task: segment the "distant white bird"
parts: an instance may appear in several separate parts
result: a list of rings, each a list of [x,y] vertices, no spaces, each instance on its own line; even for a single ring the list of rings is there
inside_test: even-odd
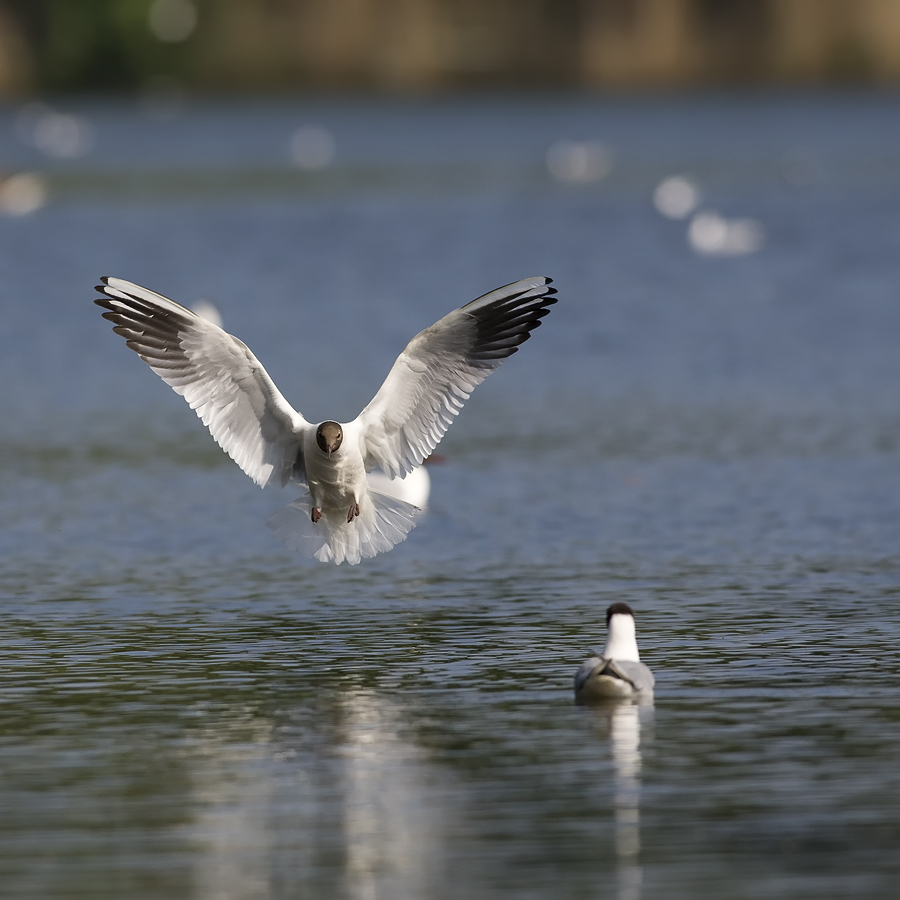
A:
[[[391,478],[382,472],[375,471],[368,474],[369,489],[413,505],[423,511],[427,509],[431,487],[431,479],[424,463],[404,476],[399,476]]]
[[[121,279],[105,277],[96,289],[106,295],[95,300],[129,346],[196,411],[217,442],[258,485],[302,483],[309,491],[273,517],[267,524],[287,546],[320,560],[356,564],[401,542],[415,525],[416,506],[369,490],[366,473],[377,465],[391,478],[411,472],[431,453],[473,390],[527,339],[556,301],[549,278],[534,277],[497,289],[450,313],[412,339],[395,363],[377,394],[355,420],[345,423],[328,420],[314,426],[288,404],[248,346],[208,320],[160,294]]]
[[[217,306],[210,301],[205,299],[199,299],[191,308],[193,312],[211,322],[221,328],[223,328],[223,320],[220,312]]]
[[[578,704],[633,697],[648,698],[652,697],[655,679],[648,667],[641,663],[636,640],[634,614],[627,604],[618,601],[609,607],[606,614],[608,633],[606,644],[600,657],[591,657],[584,662],[575,674],[575,699]]]

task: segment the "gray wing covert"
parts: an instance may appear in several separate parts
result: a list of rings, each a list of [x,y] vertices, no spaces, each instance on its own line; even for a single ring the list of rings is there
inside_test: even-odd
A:
[[[592,657],[584,661],[575,674],[574,683],[576,694],[582,688],[596,668],[602,664],[603,660],[598,657]]]
[[[631,683],[636,691],[648,691],[653,689],[656,680],[649,668],[641,662],[613,660],[607,660],[607,669],[611,669],[616,674]]]

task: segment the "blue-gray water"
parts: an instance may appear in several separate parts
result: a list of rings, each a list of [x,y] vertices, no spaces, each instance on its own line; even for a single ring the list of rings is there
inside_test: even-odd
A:
[[[886,93],[609,99],[501,97],[439,101],[210,102],[190,104],[175,118],[151,119],[127,103],[71,105],[93,125],[95,146],[83,159],[50,162],[15,138],[16,109],[0,110],[0,168],[45,171],[50,202],[32,215],[0,217],[0,893],[15,898],[705,898],[896,897],[900,861],[900,98]],[[121,344],[90,299],[102,274],[138,281],[186,303],[214,299],[229,329],[251,345],[287,398],[311,420],[352,418],[370,398],[408,338],[446,312],[491,288],[535,273],[553,276],[562,299],[526,346],[478,389],[440,447],[448,463],[434,470],[431,509],[404,544],[355,568],[301,564],[271,538],[264,521],[296,494],[260,491],[219,451],[186,405]],[[572,706],[571,675],[591,647],[603,643],[605,606],[620,599],[635,608],[642,656],[658,676],[655,708],[589,711]],[[687,222],[662,219],[650,200],[656,182],[673,173],[694,176],[709,208],[762,223],[767,241],[759,252],[732,258],[698,256],[686,243]],[[604,140],[615,158],[610,176],[595,184],[555,183],[543,163],[548,146],[563,138]],[[334,134],[336,159],[321,173],[292,170],[286,149],[294,128],[312,122]]]

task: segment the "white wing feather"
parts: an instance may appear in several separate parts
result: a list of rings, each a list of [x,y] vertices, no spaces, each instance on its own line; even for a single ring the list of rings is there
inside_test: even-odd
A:
[[[373,399],[356,420],[361,427],[366,468],[370,470],[377,464],[391,477],[406,474],[419,465],[434,449],[474,389],[527,339],[556,301],[549,278],[534,277],[497,289],[454,311],[414,337],[395,362],[387,378]]]
[[[285,485],[293,473],[305,479],[300,448],[300,433],[309,423],[288,404],[249,347],[214,324],[164,296],[119,278],[102,278],[103,285],[97,287],[105,296],[94,301],[107,310],[103,316],[114,323],[114,329],[141,358],[194,409],[219,445],[261,487],[273,482]]]

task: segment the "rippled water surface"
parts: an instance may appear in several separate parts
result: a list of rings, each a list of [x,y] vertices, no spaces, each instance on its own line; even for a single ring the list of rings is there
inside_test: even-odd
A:
[[[900,100],[888,94],[734,95],[663,99],[498,98],[436,102],[197,103],[162,121],[122,104],[72,106],[92,123],[97,144],[86,158],[49,164],[15,139],[15,109],[0,110],[0,162],[7,171],[43,170],[50,202],[32,215],[0,217],[0,676],[0,893],[16,898],[703,898],[896,897],[900,863]],[[187,304],[210,298],[307,419],[352,418],[369,399],[408,338],[446,312],[495,286],[537,273],[554,276],[562,300],[524,349],[476,392],[441,446],[447,463],[433,469],[431,507],[404,545],[354,568],[302,563],[275,542],[263,523],[296,494],[259,491],[217,448],[187,407],[121,344],[90,299],[101,274],[142,282]],[[635,608],[642,656],[658,677],[655,706],[587,710],[572,705],[571,675],[591,647],[603,644],[605,606],[620,599]],[[760,222],[767,239],[760,252],[726,258],[697,255],[686,240],[687,222],[662,219],[650,200],[657,181],[677,173],[697,179],[707,209]],[[613,156],[612,173],[597,184],[554,183],[543,158],[556,139],[603,139]],[[292,170],[286,149],[294,129],[309,122],[329,128],[337,146],[334,164],[318,173]]]

